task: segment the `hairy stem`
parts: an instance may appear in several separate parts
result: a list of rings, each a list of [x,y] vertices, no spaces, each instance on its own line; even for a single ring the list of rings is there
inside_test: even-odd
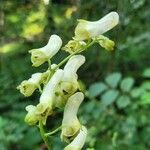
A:
[[[46,145],[48,150],[52,150],[50,144],[49,144],[47,136],[45,136],[45,133],[42,121],[39,121],[39,125],[40,133],[42,138],[45,143],[45,145]]]

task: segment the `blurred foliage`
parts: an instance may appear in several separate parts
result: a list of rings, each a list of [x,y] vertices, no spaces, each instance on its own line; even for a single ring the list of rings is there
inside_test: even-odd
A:
[[[111,11],[117,11],[120,16],[120,25],[108,33],[107,36],[116,41],[116,49],[112,54],[101,49],[96,45],[85,53],[87,59],[86,63],[79,72],[83,88],[87,86],[86,98],[80,109],[79,115],[81,121],[88,127],[88,135],[87,142],[84,149],[91,150],[110,150],[114,149],[125,150],[149,150],[150,146],[150,76],[149,59],[150,53],[149,49],[150,45],[150,28],[149,24],[150,14],[150,0],[102,0],[55,0],[51,1],[45,0],[12,0],[0,0],[0,114],[0,150],[11,150],[12,148],[17,150],[44,149],[44,146],[39,135],[36,127],[29,127],[24,122],[25,111],[24,107],[32,102],[37,103],[37,98],[39,93],[35,93],[32,97],[26,99],[16,90],[16,86],[24,79],[28,79],[33,72],[38,72],[38,68],[32,68],[28,51],[30,49],[42,46],[46,43],[50,35],[54,33],[59,35],[63,38],[64,44],[74,35],[73,31],[77,23],[76,19],[81,18],[93,21],[99,19],[104,15]],[[62,111],[49,118],[48,129],[56,128],[61,122]],[[63,146],[59,138],[59,134],[54,138],[50,138],[51,143],[54,143],[54,150],[61,150]],[[55,62],[62,60],[66,53],[61,52],[54,61]],[[39,68],[45,70],[45,66]]]

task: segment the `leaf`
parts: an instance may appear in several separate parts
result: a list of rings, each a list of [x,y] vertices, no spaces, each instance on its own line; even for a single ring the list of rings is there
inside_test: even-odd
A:
[[[124,108],[130,104],[130,100],[129,96],[125,95],[123,95],[118,98],[116,103],[117,103],[118,108]]]
[[[101,96],[101,100],[103,104],[107,106],[108,105],[112,104],[116,99],[118,97],[119,93],[117,90],[110,90],[106,92]]]
[[[91,85],[88,91],[89,93],[89,97],[91,97],[92,98],[97,96],[107,89],[107,87],[104,83],[100,82],[99,83],[95,83]]]
[[[150,104],[150,92],[146,92],[142,95],[141,99],[140,104]]]
[[[142,86],[143,90],[150,90],[150,81],[146,81],[142,84],[141,88]]]
[[[148,78],[150,78],[150,68],[146,68],[148,69],[144,70],[143,75],[143,77]]]
[[[118,84],[121,78],[121,74],[119,73],[113,73],[109,75],[105,78],[106,83],[111,87],[113,88],[117,87]]]
[[[129,92],[131,89],[134,83],[134,79],[130,77],[126,77],[128,78],[124,78],[121,83],[120,86],[122,91],[127,92]]]
[[[141,96],[144,91],[142,88],[135,88],[131,90],[131,94],[132,98],[137,98]]]

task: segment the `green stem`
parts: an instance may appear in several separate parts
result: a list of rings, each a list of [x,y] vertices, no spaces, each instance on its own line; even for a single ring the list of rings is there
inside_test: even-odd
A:
[[[51,61],[52,60],[48,59],[48,67],[49,65],[48,69],[51,70]]]
[[[45,145],[46,145],[48,150],[51,150],[51,147],[48,141],[48,139],[45,135],[45,133],[42,121],[39,121],[39,125],[40,133],[42,138],[45,143]]]
[[[40,85],[38,85],[39,92],[42,94],[42,90]]]
[[[59,127],[55,129],[55,130],[45,134],[46,137],[56,133],[57,132],[61,130],[62,126]]]

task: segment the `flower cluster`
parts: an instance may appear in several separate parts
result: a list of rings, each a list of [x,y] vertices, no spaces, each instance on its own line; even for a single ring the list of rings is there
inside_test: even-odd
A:
[[[85,142],[87,134],[87,130],[85,126],[80,122],[77,116],[77,113],[80,105],[84,99],[84,94],[81,90],[78,80],[77,70],[85,63],[85,58],[83,55],[79,54],[95,43],[99,43],[101,46],[107,50],[113,50],[115,45],[113,41],[106,37],[101,34],[111,29],[118,24],[119,18],[117,12],[111,12],[100,20],[93,22],[83,20],[79,20],[79,22],[75,30],[75,37],[66,44],[62,49],[70,53],[70,55],[58,64],[51,64],[51,59],[60,49],[62,45],[62,39],[57,35],[52,35],[49,40],[46,46],[36,49],[30,50],[32,66],[37,67],[47,62],[49,64],[48,68],[45,72],[41,73],[36,73],[32,75],[30,79],[23,81],[17,88],[25,97],[31,96],[36,89],[40,89],[41,95],[37,104],[38,105],[28,105],[26,108],[27,114],[24,121],[31,125],[41,124],[46,125],[47,118],[54,113],[57,109],[64,108],[64,111],[61,128],[61,140],[70,144],[64,148],[67,150],[81,150]],[[66,62],[67,62],[63,69],[59,67]]]

